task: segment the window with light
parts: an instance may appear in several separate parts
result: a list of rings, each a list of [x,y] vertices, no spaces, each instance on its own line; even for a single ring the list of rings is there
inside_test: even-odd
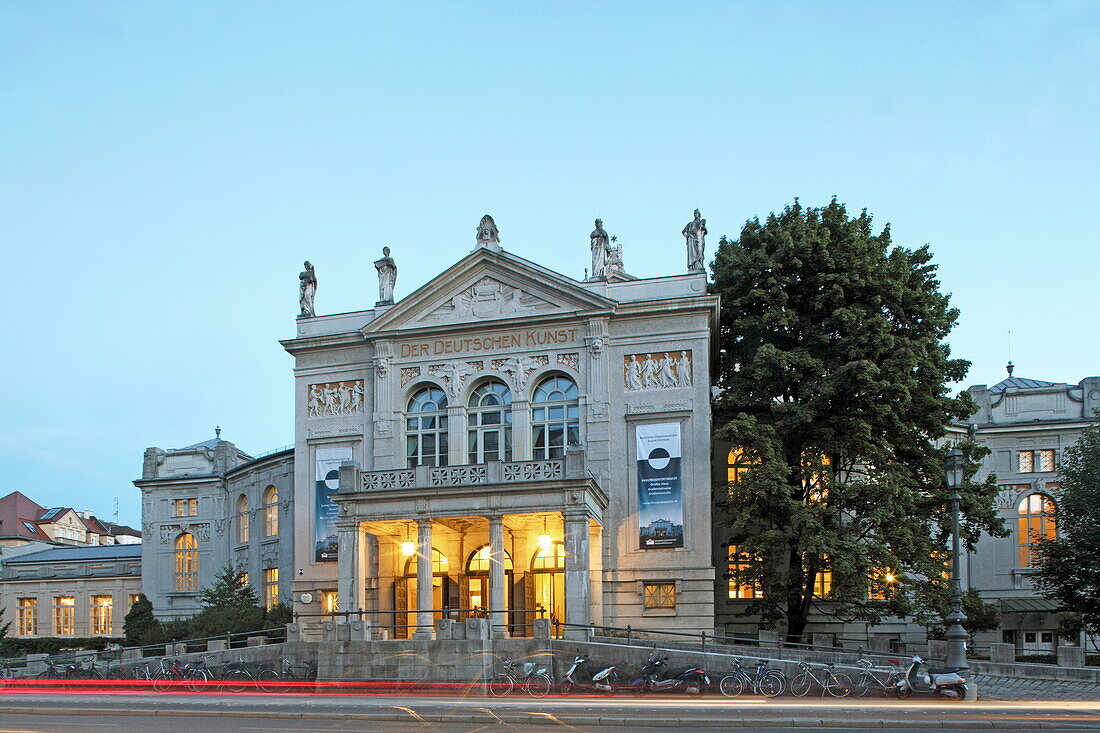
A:
[[[91,608],[91,631],[92,635],[108,635],[112,633],[113,617],[113,597],[109,595],[95,595],[90,598]]]
[[[270,609],[279,603],[279,568],[270,568],[263,571],[263,593],[265,608]]]
[[[533,393],[532,404],[532,434],[533,456],[535,460],[558,459],[564,457],[566,446],[579,443],[579,391],[575,383],[567,377],[558,375],[550,377],[540,382]]]
[[[273,486],[268,486],[264,492],[263,497],[264,504],[263,511],[264,532],[265,538],[279,535],[279,498],[277,489]]]
[[[1057,531],[1054,502],[1050,497],[1044,494],[1035,493],[1024,497],[1018,505],[1017,534],[1019,567],[1024,568],[1037,567],[1039,560],[1038,543],[1043,540],[1053,540],[1057,538]]]
[[[674,609],[676,605],[676,594],[675,583],[644,583],[644,608],[648,610],[653,609]]]
[[[507,386],[497,380],[483,383],[476,388],[471,395],[468,408],[468,461],[473,464],[494,460],[505,461],[511,460],[511,421],[511,393]]]
[[[763,598],[763,592],[758,583],[741,581],[732,576],[736,573],[748,571],[761,562],[758,555],[741,552],[737,545],[729,545],[728,568],[731,576],[728,582],[728,598],[733,599],[748,599]]]
[[[37,634],[38,618],[37,613],[38,602],[37,598],[27,597],[17,599],[18,601],[17,632],[19,636],[33,636]]]
[[[436,387],[425,387],[416,392],[408,402],[406,412],[406,454],[408,467],[415,467],[419,465],[440,466],[448,466],[448,451],[447,398],[444,392]]]
[[[75,631],[75,597],[71,596],[58,596],[54,598],[54,634],[59,636],[74,635]]]
[[[250,511],[249,502],[247,496],[243,494],[238,498],[237,505],[237,542],[241,544],[249,542],[250,518]]]
[[[183,533],[177,537],[175,544],[175,591],[198,591],[198,554],[197,545],[194,535],[187,533]]]

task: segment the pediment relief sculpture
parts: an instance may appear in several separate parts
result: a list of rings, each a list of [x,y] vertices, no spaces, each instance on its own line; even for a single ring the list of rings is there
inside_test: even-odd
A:
[[[484,277],[475,284],[451,298],[448,302],[430,313],[422,319],[422,323],[444,323],[497,318],[552,311],[558,309],[553,303],[489,277]]]

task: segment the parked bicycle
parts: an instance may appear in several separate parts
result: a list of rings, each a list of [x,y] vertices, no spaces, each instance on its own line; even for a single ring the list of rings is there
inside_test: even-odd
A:
[[[261,689],[267,692],[280,692],[293,691],[299,687],[296,683],[317,681],[317,665],[311,661],[301,665],[296,665],[289,659],[283,658],[279,669],[269,669],[260,672],[257,677]]]
[[[896,666],[890,668],[874,668],[872,661],[861,659],[856,662],[861,669],[852,689],[852,694],[863,698],[872,688],[883,693],[894,693],[898,682],[901,678],[901,674]],[[896,659],[887,660],[895,666],[900,662]],[[885,678],[880,678],[876,673],[885,671]]]
[[[184,688],[193,692],[202,691],[212,679],[212,675],[206,668],[206,659],[213,655],[204,655],[198,663],[180,664],[176,659],[164,658],[161,663],[161,668],[153,676],[152,682],[154,691],[163,691]]]
[[[763,660],[759,661],[752,675],[745,668],[741,658],[735,656],[732,661],[733,670],[719,681],[719,689],[722,694],[728,697],[736,697],[746,690],[769,697],[776,697],[782,693],[786,685],[786,678],[780,670],[768,668]]]
[[[847,696],[851,693],[852,681],[847,674],[834,672],[834,663],[826,663],[823,668],[814,669],[807,662],[802,662],[798,665],[801,671],[791,682],[790,689],[793,696],[804,697],[816,686],[822,689],[822,697],[827,693],[838,698]]]
[[[239,693],[248,690],[253,690],[258,687],[259,677],[253,673],[249,665],[241,658],[234,662],[229,662],[223,665],[220,678],[228,692]]]
[[[553,681],[545,667],[539,667],[535,662],[525,662],[521,668],[514,662],[505,658],[501,658],[504,669],[489,680],[488,687],[489,693],[494,696],[503,697],[510,694],[516,689],[534,697],[545,697],[553,687]]]

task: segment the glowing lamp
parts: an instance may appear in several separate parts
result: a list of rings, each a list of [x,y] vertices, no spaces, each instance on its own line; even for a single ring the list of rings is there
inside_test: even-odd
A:
[[[548,552],[552,549],[553,541],[550,535],[545,533],[538,536],[538,545],[541,550]]]
[[[415,543],[410,540],[407,540],[403,542],[401,547],[403,556],[412,556],[415,552]]]

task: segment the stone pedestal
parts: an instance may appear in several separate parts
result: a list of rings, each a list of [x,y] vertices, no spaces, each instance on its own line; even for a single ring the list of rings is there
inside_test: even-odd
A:
[[[1084,648],[1074,645],[1058,645],[1056,655],[1057,665],[1061,667],[1085,667],[1085,661]]]
[[[247,646],[252,647],[265,646],[268,642],[268,637],[265,635],[247,636]]]
[[[835,637],[833,634],[815,633],[811,635],[811,643],[816,647],[831,647],[835,646]]]
[[[1015,663],[1016,652],[1014,644],[1006,643],[990,643],[990,662],[995,663]]]
[[[927,650],[925,657],[929,660],[945,660],[947,655],[947,640],[929,640],[927,646]]]
[[[489,619],[483,618],[470,618],[465,621],[466,640],[477,640],[488,641],[490,638],[490,630]]]
[[[225,639],[216,639],[207,641],[207,652],[226,651],[229,647],[229,642]]]
[[[759,643],[761,647],[778,648],[780,643],[779,633],[775,631],[761,630],[758,634]]]
[[[872,638],[868,642],[868,647],[871,652],[889,653],[890,649],[890,639]]]
[[[285,637],[287,642],[302,641],[302,623],[286,623]]]
[[[435,623],[437,640],[452,640],[455,638],[454,631],[457,623],[451,619],[437,619]]]
[[[347,624],[349,640],[356,641],[367,641],[371,640],[371,622],[363,620],[353,620]]]
[[[535,639],[548,640],[551,638],[552,627],[549,619],[542,618],[533,620],[534,628],[533,634]]]
[[[139,649],[123,649],[121,657],[122,661],[139,660],[143,658],[142,651]]]

